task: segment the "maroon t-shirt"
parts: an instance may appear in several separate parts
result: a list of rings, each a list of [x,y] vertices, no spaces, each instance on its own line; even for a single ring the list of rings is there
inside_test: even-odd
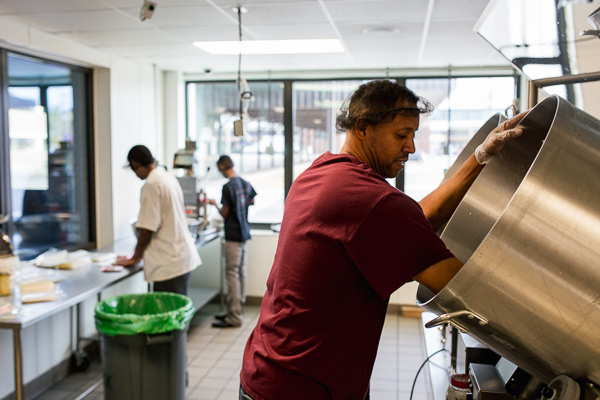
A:
[[[364,163],[353,156],[325,153],[294,181],[287,199],[275,259],[269,276],[258,322],[246,345],[241,376],[242,387],[256,400],[296,400],[340,399],[365,400],[390,295],[398,288],[431,265],[453,256],[436,234],[417,203],[389,183]]]

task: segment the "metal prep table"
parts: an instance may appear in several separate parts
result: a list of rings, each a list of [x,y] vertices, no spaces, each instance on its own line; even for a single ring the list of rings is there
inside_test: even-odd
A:
[[[14,368],[15,380],[15,400],[24,400],[24,392],[21,339],[22,330],[71,307],[78,307],[80,303],[94,295],[99,295],[103,290],[136,274],[144,269],[142,264],[127,268],[120,272],[101,272],[93,263],[92,265],[73,270],[63,270],[67,278],[63,281],[57,283],[64,294],[54,301],[29,304],[22,306],[22,314],[9,319],[0,319],[0,329],[12,329],[13,335]],[[190,287],[189,297],[193,300],[196,311],[218,295],[222,290],[222,281],[220,287],[216,288],[198,287]],[[129,254],[135,247],[137,241],[133,238],[116,242],[112,245],[96,251],[103,253]],[[215,240],[222,238],[224,232],[216,230],[208,230],[199,234],[196,240],[196,245],[198,249]],[[77,340],[81,339],[77,334]]]
[[[22,305],[21,314],[9,319],[0,319],[0,329],[12,329],[13,335],[14,368],[15,382],[15,400],[24,400],[24,395],[21,335],[22,330],[71,307],[76,306],[93,295],[101,292],[107,288],[136,274],[142,270],[141,265],[124,269],[120,272],[101,272],[94,264],[73,270],[63,270],[67,278],[63,281],[56,283],[65,294],[53,301]],[[135,245],[135,241],[126,240],[99,250],[101,252],[129,253]]]

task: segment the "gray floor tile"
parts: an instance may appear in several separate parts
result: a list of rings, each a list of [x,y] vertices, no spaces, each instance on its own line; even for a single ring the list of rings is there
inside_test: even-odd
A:
[[[241,328],[221,329],[211,327],[214,315],[221,312],[219,306],[210,304],[197,313],[190,325],[187,348],[189,381],[186,393],[186,400],[236,400],[239,386],[239,373],[241,368],[242,356],[248,336],[254,327],[258,318],[259,307],[248,307],[244,324]],[[373,372],[371,384],[371,392],[373,400],[409,400],[411,388],[414,382],[413,400],[432,400],[431,387],[427,368],[423,368],[415,382],[416,373],[426,356],[422,334],[421,320],[402,317],[395,313],[389,313],[386,319]],[[73,400],[77,398],[102,377],[102,364],[94,359],[87,371],[73,374],[40,396],[37,400]],[[101,385],[81,400],[103,400],[103,386]]]

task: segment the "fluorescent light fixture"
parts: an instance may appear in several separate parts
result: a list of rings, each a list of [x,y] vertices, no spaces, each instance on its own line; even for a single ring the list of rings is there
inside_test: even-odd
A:
[[[338,39],[305,39],[300,40],[260,40],[232,41],[216,41],[194,42],[194,45],[211,54],[218,55],[235,55],[240,54],[240,49],[242,54],[302,54],[325,53],[340,53],[344,52],[344,48]]]

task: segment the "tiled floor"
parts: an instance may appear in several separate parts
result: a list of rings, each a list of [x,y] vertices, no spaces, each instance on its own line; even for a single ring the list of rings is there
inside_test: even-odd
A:
[[[259,311],[259,307],[246,307],[246,323],[240,328],[217,329],[210,326],[214,314],[219,311],[218,306],[211,304],[201,310],[193,319],[189,330],[187,347],[189,382],[186,399],[191,400],[234,400],[238,398],[239,376],[243,349],[249,334],[255,325]],[[407,318],[388,312],[371,382],[371,400],[409,400],[415,375],[426,356],[421,319]],[[103,400],[102,369],[100,362],[93,361],[91,366],[84,372],[75,373],[40,396],[38,400]],[[432,400],[431,389],[427,368],[423,368],[417,379],[412,400]]]

